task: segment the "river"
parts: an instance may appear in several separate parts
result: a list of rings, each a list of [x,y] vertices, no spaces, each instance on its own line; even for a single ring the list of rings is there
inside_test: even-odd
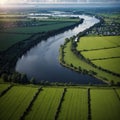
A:
[[[55,82],[70,83],[70,82],[74,84],[86,84],[90,83],[95,84],[102,84],[104,83],[100,80],[96,78],[92,77],[88,75],[85,75],[75,72],[64,67],[59,64],[58,55],[59,57],[59,51],[60,45],[64,43],[65,38],[69,38],[73,36],[73,35],[77,35],[77,34],[99,22],[98,18],[97,20],[93,15],[93,17],[86,15],[79,15],[79,17],[84,19],[84,22],[78,26],[71,30],[66,31],[63,33],[50,37],[45,41],[40,42],[39,44],[32,48],[17,61],[16,67],[16,71],[21,72],[19,73],[24,73],[28,76],[29,80],[31,77],[34,77],[38,82],[42,80],[51,82]]]

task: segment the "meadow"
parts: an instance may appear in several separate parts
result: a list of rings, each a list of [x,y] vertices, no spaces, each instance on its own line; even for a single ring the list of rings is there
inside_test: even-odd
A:
[[[89,115],[91,116],[91,120],[107,120],[105,119],[114,120],[119,120],[120,118],[119,112],[120,110],[120,101],[115,91],[119,92],[120,88],[104,87],[93,87],[87,86],[67,87],[66,85],[66,91],[63,96],[63,91],[65,88],[64,86],[56,87],[58,86],[48,87],[50,86],[42,87],[39,93],[38,92],[39,86],[31,85],[13,85],[4,95],[0,96],[0,119],[3,120],[17,120],[21,119],[30,120],[54,120],[52,119],[61,120],[74,120],[72,119],[79,120],[87,120]],[[0,86],[4,86],[5,89],[6,85],[7,84],[0,84]],[[57,113],[58,118],[55,118],[55,117]],[[88,88],[90,91],[89,95],[88,93]],[[32,103],[30,102],[34,99]],[[63,97],[63,101],[61,98]],[[24,115],[24,117],[20,117]]]

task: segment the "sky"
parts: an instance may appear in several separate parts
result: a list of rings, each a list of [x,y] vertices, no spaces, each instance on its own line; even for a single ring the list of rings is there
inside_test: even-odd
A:
[[[29,4],[40,3],[53,3],[51,4],[56,3],[85,3],[83,4],[88,3],[86,4],[91,3],[103,3],[101,2],[108,3],[118,3],[119,2],[120,4],[120,0],[0,0],[0,4],[12,4],[25,3]]]

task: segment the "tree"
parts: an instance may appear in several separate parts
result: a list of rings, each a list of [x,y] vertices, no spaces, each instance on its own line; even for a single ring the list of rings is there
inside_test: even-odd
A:
[[[28,80],[28,79],[26,75],[27,74],[21,74],[21,83],[25,84],[30,82]]]
[[[5,83],[6,82],[8,81],[8,75],[5,73],[4,72],[1,76],[1,77]]]
[[[36,82],[35,78],[31,78],[30,82],[31,84],[35,84]]]

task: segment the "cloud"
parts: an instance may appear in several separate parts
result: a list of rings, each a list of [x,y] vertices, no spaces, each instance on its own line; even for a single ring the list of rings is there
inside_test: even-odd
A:
[[[115,3],[120,2],[120,0],[6,0],[7,2],[5,3],[29,3],[27,4],[32,3],[101,3],[99,2],[109,3],[114,2]]]

